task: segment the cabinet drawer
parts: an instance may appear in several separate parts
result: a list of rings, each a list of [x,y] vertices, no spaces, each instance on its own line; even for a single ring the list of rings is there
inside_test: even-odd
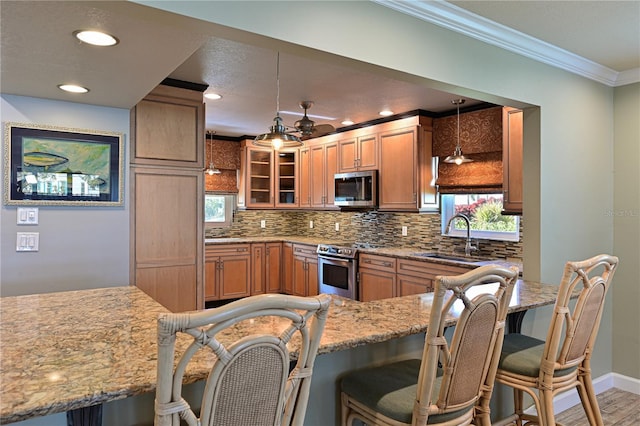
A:
[[[396,259],[390,257],[375,255],[371,254],[361,253],[359,259],[360,268],[367,268],[374,269],[382,271],[391,272],[395,273],[396,269]]]
[[[215,260],[216,257],[222,256],[242,254],[250,254],[250,244],[229,244],[229,245],[225,245],[207,246],[205,249],[205,260]]]
[[[473,267],[468,267],[441,264],[432,262],[427,262],[404,259],[399,259],[397,266],[397,273],[400,274],[414,277],[418,277],[432,280],[438,275],[458,275],[473,269]]]
[[[293,251],[294,255],[317,258],[317,247],[316,245],[294,244],[293,245]]]

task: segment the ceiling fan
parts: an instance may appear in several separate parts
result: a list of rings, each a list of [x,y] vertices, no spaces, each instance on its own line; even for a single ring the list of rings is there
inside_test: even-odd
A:
[[[302,118],[294,123],[295,131],[290,131],[293,133],[300,133],[302,141],[314,137],[320,137],[335,131],[335,128],[329,124],[322,124],[316,125],[314,121],[307,116],[307,111],[313,105],[313,101],[303,101],[298,105],[305,110]]]

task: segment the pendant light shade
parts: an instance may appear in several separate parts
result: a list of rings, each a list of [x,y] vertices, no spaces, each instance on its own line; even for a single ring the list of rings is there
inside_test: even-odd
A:
[[[463,155],[460,143],[460,105],[466,101],[463,99],[457,99],[450,101],[457,106],[457,141],[455,149],[453,154],[445,158],[444,163],[454,163],[458,165],[465,163],[472,162],[473,160]]]
[[[277,74],[276,83],[277,87],[276,108],[276,114],[269,132],[264,134],[259,135],[254,139],[253,144],[257,146],[273,148],[273,149],[278,150],[282,148],[291,148],[303,146],[303,143],[300,138],[292,134],[286,132],[286,128],[283,123],[283,121],[279,114],[279,53],[278,51],[277,60]]]
[[[208,168],[204,170],[208,175],[221,174],[220,170],[214,166],[213,161],[213,144],[211,138],[209,138],[210,134],[211,133],[207,132],[205,141],[209,146],[210,156],[210,160]]]

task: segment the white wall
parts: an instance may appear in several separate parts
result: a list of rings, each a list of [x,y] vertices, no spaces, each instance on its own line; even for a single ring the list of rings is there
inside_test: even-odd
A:
[[[15,206],[2,206],[0,213],[0,295],[6,296],[125,285],[129,284],[129,223],[128,176],[125,176],[125,204],[121,207],[39,207],[39,224],[32,226],[16,226],[17,214]],[[124,133],[125,166],[128,156],[129,110],[117,109],[2,94],[0,101],[0,119],[2,123],[9,122],[28,123],[73,128],[120,132]],[[40,232],[39,252],[16,252],[16,232]]]

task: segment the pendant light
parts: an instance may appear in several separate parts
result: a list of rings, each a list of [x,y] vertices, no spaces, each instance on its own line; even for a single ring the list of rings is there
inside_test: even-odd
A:
[[[457,141],[455,149],[453,154],[445,158],[444,163],[454,163],[458,165],[465,163],[472,162],[473,160],[469,158],[464,156],[461,149],[460,140],[460,105],[466,101],[463,99],[455,99],[450,101],[457,106]]]
[[[275,117],[269,133],[261,134],[254,139],[253,144],[257,146],[273,148],[273,149],[278,150],[282,148],[291,148],[303,146],[303,142],[295,135],[287,133],[282,119],[279,114],[279,94],[280,90],[279,85],[279,53],[278,51],[277,60],[277,77],[276,81],[277,85],[276,110],[276,117]]]
[[[210,134],[212,137],[212,133],[208,132],[207,131],[205,142],[209,145],[210,155],[210,160],[209,165],[207,169],[205,169],[206,173],[210,175],[211,176],[215,174],[221,174],[221,172],[218,168],[214,167],[213,160],[213,145],[212,138],[209,138]]]

